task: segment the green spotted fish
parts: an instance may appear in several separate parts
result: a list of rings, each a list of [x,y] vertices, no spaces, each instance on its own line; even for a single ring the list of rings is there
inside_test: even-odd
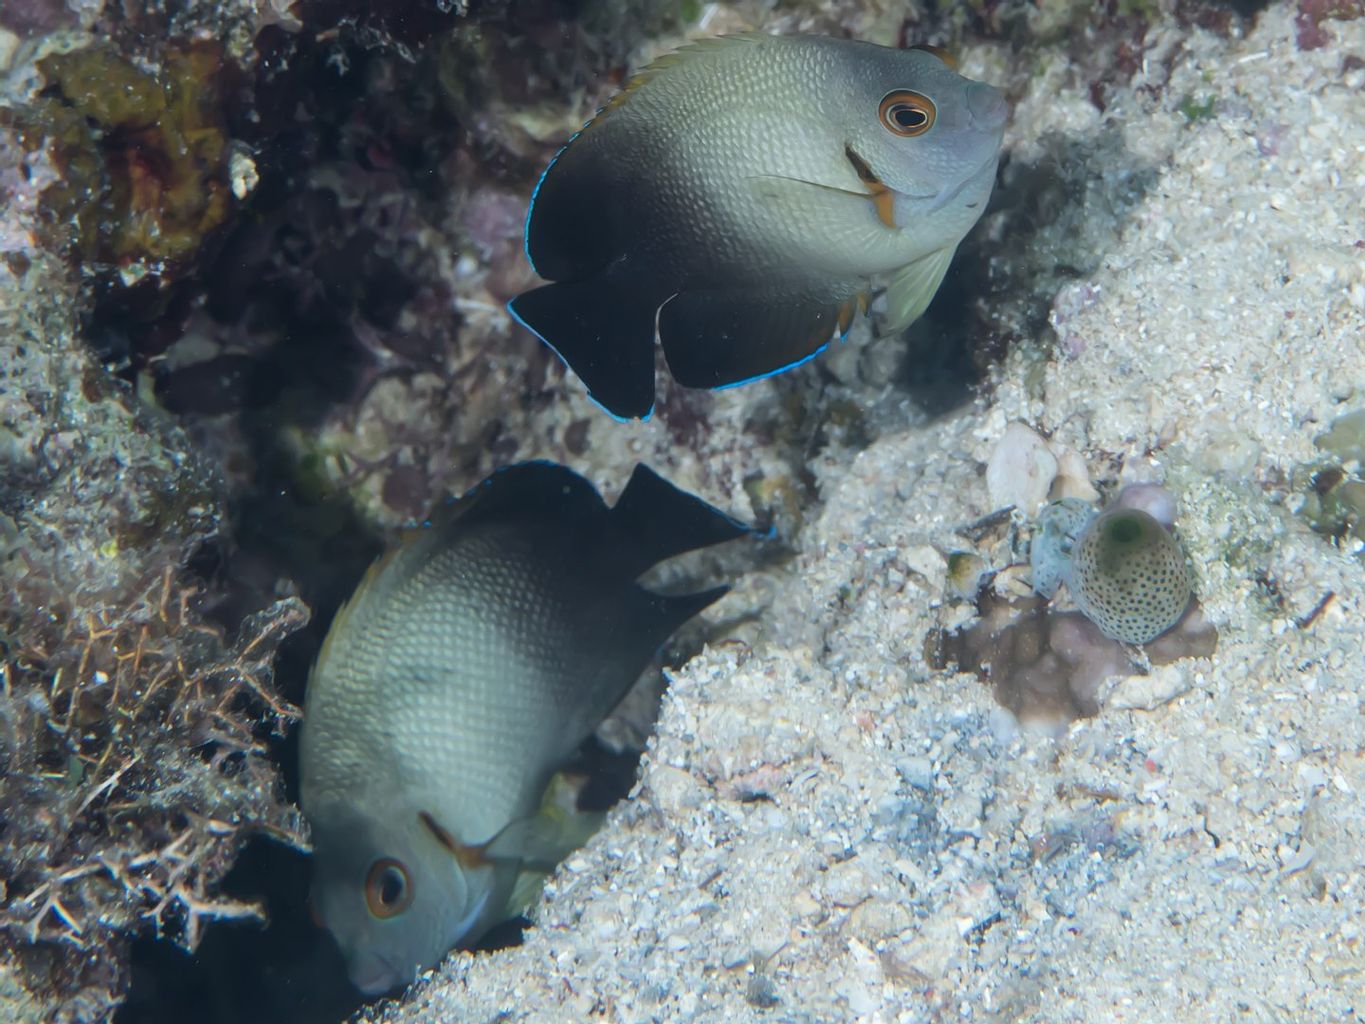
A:
[[[592,399],[618,418],[648,417],[654,405],[654,342],[660,343],[675,381],[694,388],[727,388],[777,373],[811,358],[849,328],[856,310],[865,307],[873,277],[889,279],[887,330],[900,330],[925,311],[960,241],[982,213],[993,186],[1007,108],[993,87],[961,77],[938,51],[893,49],[862,42],[811,36],[781,37],[754,34],[722,37],[687,46],[642,71],[577,134],[550,164],[537,187],[526,224],[526,253],[538,274],[551,282],[512,299],[509,312],[557,352],[586,385]]]
[[[639,586],[636,577],[664,558],[745,535],[745,527],[639,465],[614,507],[608,508],[588,481],[557,464],[525,463],[496,473],[455,506],[451,514],[377,563],[335,619],[309,681],[301,740],[301,803],[311,825],[315,853],[314,912],[337,940],[355,986],[372,995],[411,981],[456,946],[474,944],[489,928],[521,911],[525,890],[586,838],[585,829],[555,801],[552,779],[620,700],[674,629],[724,594],[725,588],[668,597]]]

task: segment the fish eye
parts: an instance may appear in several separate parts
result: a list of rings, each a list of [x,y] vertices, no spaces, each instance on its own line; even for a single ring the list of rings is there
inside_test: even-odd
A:
[[[950,52],[943,48],[929,44],[918,44],[908,48],[928,53],[936,57],[945,64],[948,68],[956,70],[958,66],[958,62],[955,56]]]
[[[884,126],[898,136],[911,137],[922,135],[931,127],[935,120],[936,108],[931,100],[919,93],[908,90],[896,90],[886,95],[881,101],[879,113]]]
[[[396,860],[385,858],[374,862],[367,875],[365,887],[365,897],[369,911],[376,917],[383,919],[391,918],[407,909],[413,898],[412,888],[406,868]]]

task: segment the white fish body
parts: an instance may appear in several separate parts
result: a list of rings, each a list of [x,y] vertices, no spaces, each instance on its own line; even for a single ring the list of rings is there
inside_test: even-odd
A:
[[[634,578],[660,558],[740,535],[744,528],[640,467],[619,502],[609,511],[588,483],[561,467],[531,463],[500,472],[475,490],[453,517],[377,563],[334,622],[309,682],[301,746],[302,804],[312,826],[317,863],[314,906],[343,949],[353,981],[365,992],[379,992],[411,979],[457,944],[472,942],[516,910],[508,906],[522,872],[547,871],[579,841],[557,816],[539,813],[551,777],[608,714],[675,627],[720,596],[723,590],[665,598],[638,587]]]
[[[891,276],[889,329],[903,327],[928,305],[959,242],[981,214],[992,189],[1005,117],[1005,101],[993,87],[960,77],[937,55],[820,37],[743,35],[688,46],[643,71],[555,158],[537,190],[527,224],[527,252],[539,273],[554,283],[514,298],[509,310],[557,351],[587,383],[591,395],[616,416],[646,416],[653,403],[653,343],[657,334],[675,379],[690,387],[724,387],[779,371],[810,357],[847,326],[874,276]]]

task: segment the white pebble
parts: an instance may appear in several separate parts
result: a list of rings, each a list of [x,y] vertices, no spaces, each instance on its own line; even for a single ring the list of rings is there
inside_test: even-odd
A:
[[[987,464],[986,481],[993,508],[1015,506],[1028,515],[1033,515],[1046,500],[1058,469],[1058,462],[1044,439],[1025,424],[1016,421],[1008,426],[992,452]]]

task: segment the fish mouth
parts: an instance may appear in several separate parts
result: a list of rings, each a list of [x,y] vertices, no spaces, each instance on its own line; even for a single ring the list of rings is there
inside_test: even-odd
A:
[[[907,198],[914,200],[927,199],[929,203],[925,211],[929,213],[935,212],[950,203],[969,187],[979,184],[982,178],[988,174],[993,176],[999,159],[998,147],[994,152],[967,176],[956,184],[933,195],[924,197],[907,195]]]
[[[368,997],[382,994],[398,986],[403,980],[401,975],[385,957],[375,952],[365,952],[354,957],[348,965],[348,974],[352,983],[360,992]]]

